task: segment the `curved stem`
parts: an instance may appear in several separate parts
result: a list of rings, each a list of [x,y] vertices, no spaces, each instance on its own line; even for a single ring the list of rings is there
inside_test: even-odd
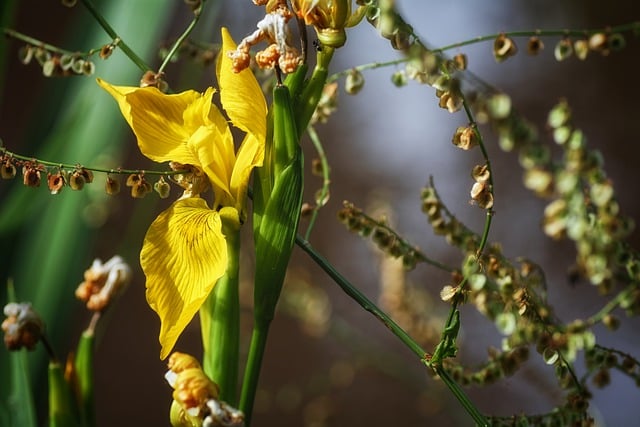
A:
[[[316,205],[313,210],[305,235],[305,240],[309,240],[310,235],[318,215],[319,210],[326,202],[329,193],[330,177],[329,179],[330,167],[325,152],[319,137],[313,126],[309,125],[307,128],[307,132],[318,154],[321,163],[323,183],[319,194],[316,198]]]
[[[201,15],[202,9],[206,0],[203,0],[198,8],[194,10],[194,17],[189,25],[182,34],[175,42],[158,69],[158,74],[163,72],[165,68],[183,43],[195,27]]]

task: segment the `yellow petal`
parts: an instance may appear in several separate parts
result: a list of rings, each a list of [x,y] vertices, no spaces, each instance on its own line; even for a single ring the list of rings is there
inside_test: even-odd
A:
[[[250,69],[246,69],[237,74],[232,71],[231,59],[227,56],[228,52],[236,49],[236,45],[226,28],[222,28],[222,35],[223,47],[217,63],[216,70],[222,105],[234,126],[250,134],[254,134],[259,141],[263,141],[266,137],[266,120],[267,108],[263,93],[255,77]]]
[[[245,198],[247,191],[248,183],[252,169],[257,166],[262,165],[264,157],[265,151],[264,143],[260,143],[255,135],[247,134],[243,142],[238,151],[236,161],[230,181],[230,189],[236,201],[236,209],[242,213]]]
[[[220,217],[218,213],[208,208],[206,202],[199,198],[188,198],[177,201],[155,219],[146,234],[140,257],[141,265],[146,277],[146,295],[149,305],[160,316],[161,324],[159,341],[162,347],[160,356],[163,360],[171,351],[180,335],[208,296],[218,279],[225,273],[227,265],[227,251],[225,239],[222,233]]]
[[[187,124],[184,117],[189,109],[192,117],[199,112],[192,109],[191,105],[197,102],[198,107],[203,108],[207,103],[206,97],[192,90],[173,95],[167,95],[152,87],[139,89],[126,95],[126,100],[130,107],[131,120],[130,124],[138,140],[139,148],[144,155],[157,162],[174,161],[185,164],[200,166],[199,161],[187,144],[189,137],[199,128],[199,124],[204,125],[209,124],[202,121],[198,124],[192,120]],[[212,92],[207,92],[209,105],[211,103]]]
[[[187,144],[189,138],[200,126],[213,124],[209,119],[213,90],[209,90],[203,95],[191,90],[174,95],[167,95],[152,87],[143,88],[124,86],[114,86],[98,78],[98,84],[116,99],[124,117],[136,135],[141,152],[149,158],[157,162],[174,161],[185,164],[200,166],[199,161]]]
[[[126,95],[140,88],[135,87],[121,86],[114,86],[103,80],[97,77],[97,83],[111,95],[118,103],[120,109],[127,122],[130,124],[131,122],[130,106],[126,101]]]

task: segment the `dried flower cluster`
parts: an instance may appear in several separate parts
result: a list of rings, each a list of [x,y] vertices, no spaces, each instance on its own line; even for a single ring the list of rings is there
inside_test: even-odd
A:
[[[170,356],[168,363],[168,370],[165,376],[168,383],[174,388],[173,397],[174,401],[171,408],[171,425],[201,425],[205,427],[239,427],[244,425],[244,415],[238,410],[223,402],[218,400],[219,390],[217,384],[208,378],[195,358],[187,354],[175,352]]]

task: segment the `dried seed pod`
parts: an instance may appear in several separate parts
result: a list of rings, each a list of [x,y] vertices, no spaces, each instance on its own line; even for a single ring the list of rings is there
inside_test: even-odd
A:
[[[364,77],[361,72],[355,69],[349,71],[345,80],[345,91],[349,94],[354,95],[358,93],[363,87],[365,83]]]
[[[517,47],[514,41],[510,38],[503,34],[501,34],[495,39],[493,47],[493,51],[494,57],[497,62],[501,62],[512,56],[514,56],[517,52]]]
[[[23,182],[25,186],[32,187],[39,187],[41,182],[41,173],[42,167],[32,162],[26,162],[23,166],[22,172],[23,174]]]
[[[605,33],[600,32],[593,34],[589,37],[588,44],[589,48],[594,51],[602,53],[604,55],[608,54],[609,50],[608,38]]]
[[[72,190],[76,190],[78,191],[83,189],[85,184],[87,183],[87,179],[85,177],[79,170],[76,170],[70,175],[69,180],[69,186]]]
[[[105,190],[107,194],[111,195],[115,195],[119,193],[120,191],[120,181],[108,175],[106,181],[105,186]]]
[[[469,126],[461,126],[456,129],[453,137],[452,142],[455,146],[464,150],[469,150],[477,145],[478,145],[478,138],[476,133],[473,127]]]
[[[18,52],[18,56],[20,61],[21,62],[25,65],[29,64],[32,59],[34,56],[34,47],[30,45],[25,45],[20,48]]]
[[[577,58],[581,60],[585,60],[587,58],[589,51],[589,43],[587,40],[583,39],[579,39],[574,42],[574,50]]]
[[[114,40],[114,42],[104,45],[101,49],[99,53],[99,57],[102,59],[106,59],[111,56],[111,55],[115,49],[118,40]]]
[[[453,58],[453,62],[457,70],[466,70],[467,68],[468,63],[467,56],[462,53],[458,53],[460,54],[456,54]]]
[[[554,55],[557,61],[562,61],[570,57],[573,53],[573,46],[569,38],[562,38],[556,45],[554,51]]]
[[[536,55],[544,49],[544,44],[540,38],[536,36],[533,36],[529,38],[527,45],[527,50],[528,54],[532,55]]]
[[[2,163],[0,166],[0,176],[4,179],[12,179],[16,176],[17,172],[15,165],[13,163],[10,158],[6,158]]]
[[[131,189],[131,196],[134,198],[142,198],[152,191],[152,187],[143,177],[142,179],[139,183],[132,186]]]
[[[61,192],[65,184],[66,180],[63,171],[59,171],[54,174],[49,173],[47,181],[49,190],[53,195],[57,194]]]
[[[154,183],[153,187],[156,192],[159,196],[160,198],[165,199],[169,196],[170,192],[170,184],[165,181],[164,177],[160,177],[158,181]]]

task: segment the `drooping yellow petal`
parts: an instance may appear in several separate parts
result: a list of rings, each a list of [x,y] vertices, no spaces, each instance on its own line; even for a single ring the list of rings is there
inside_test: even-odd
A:
[[[185,164],[199,166],[199,162],[187,145],[190,135],[202,125],[212,124],[208,119],[213,90],[207,92],[203,95],[191,90],[174,95],[167,95],[152,87],[143,88],[123,86],[114,86],[98,78],[98,83],[110,94],[115,98],[124,117],[137,137],[139,148],[144,155],[157,162],[174,161]],[[186,114],[190,120],[184,119]]]
[[[220,92],[222,106],[234,125],[245,132],[255,135],[260,142],[266,138],[266,120],[267,108],[265,99],[259,84],[250,69],[246,69],[238,73],[233,73],[231,60],[226,54],[236,49],[236,45],[226,28],[222,28],[222,34],[223,48],[216,65],[216,71]]]
[[[209,208],[204,200],[199,198],[180,199],[156,218],[147,232],[140,255],[140,262],[146,277],[146,295],[148,304],[160,316],[161,324],[159,340],[162,346],[160,358],[164,359],[174,346],[179,336],[208,296],[217,281],[226,271],[228,255],[219,214]]]
[[[131,126],[138,140],[139,148],[144,155],[157,162],[174,161],[184,164],[200,166],[199,161],[187,144],[190,137],[199,127],[196,123],[185,123],[184,115],[191,105],[200,99],[206,97],[194,91],[190,90],[174,95],[167,95],[152,87],[147,87],[127,94],[126,100],[131,107]],[[212,92],[208,94],[210,103]],[[202,101],[199,105],[205,105]]]

